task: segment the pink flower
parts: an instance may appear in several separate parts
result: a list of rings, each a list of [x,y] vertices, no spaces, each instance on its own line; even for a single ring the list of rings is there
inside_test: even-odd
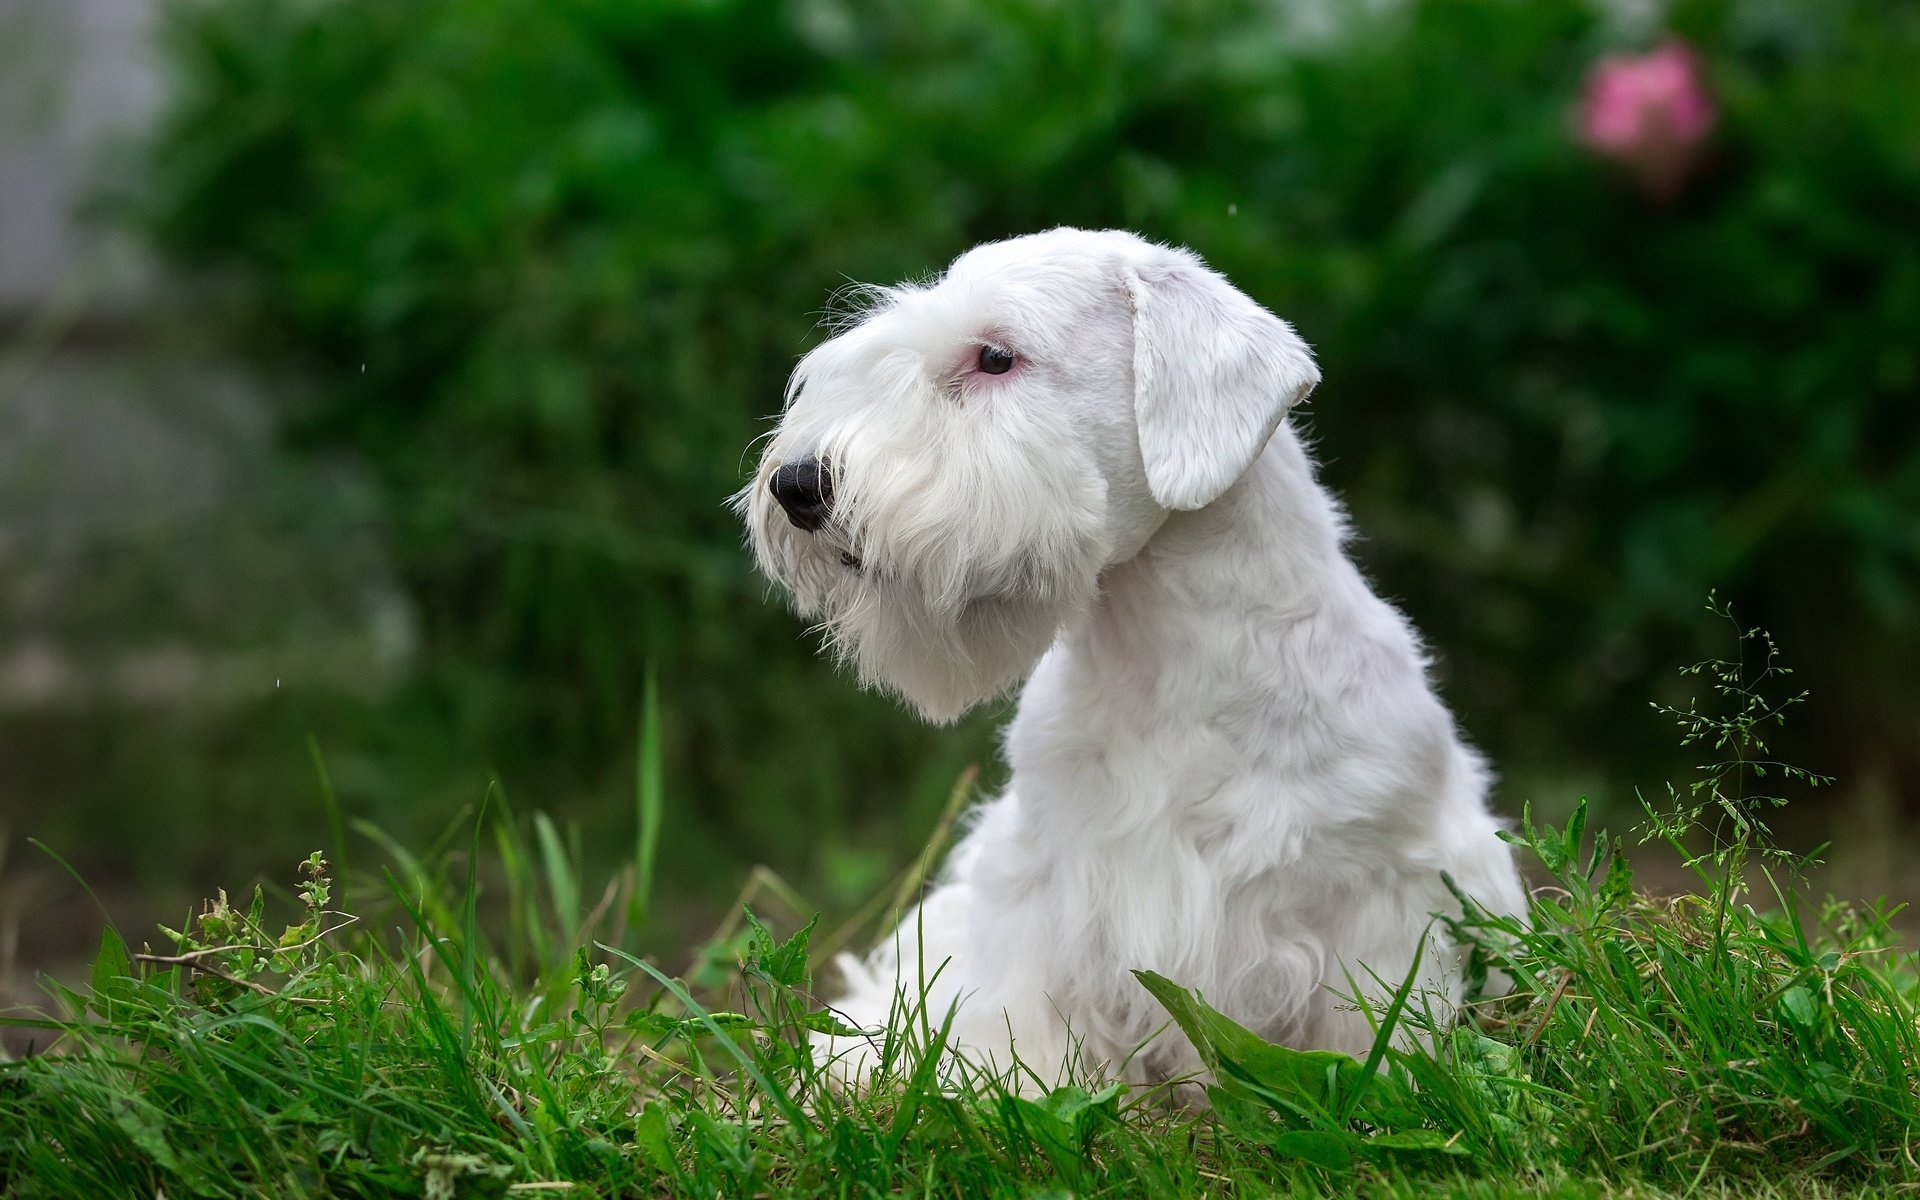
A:
[[[1695,163],[1698,148],[1716,123],[1716,111],[1703,79],[1698,59],[1689,47],[1675,39],[1643,55],[1604,56],[1590,69],[1578,115],[1578,136],[1597,155],[1620,163],[1633,171],[1648,194],[1663,201],[1674,197]]]

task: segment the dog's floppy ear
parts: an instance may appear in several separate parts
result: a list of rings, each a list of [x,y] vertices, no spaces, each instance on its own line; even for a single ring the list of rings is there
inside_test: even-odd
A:
[[[1135,414],[1147,478],[1155,502],[1168,509],[1189,510],[1206,506],[1226,491],[1255,461],[1289,408],[1306,397],[1321,377],[1309,350],[1290,325],[1265,309],[1188,252],[1154,247],[1154,252],[1124,269],[1134,317]]]

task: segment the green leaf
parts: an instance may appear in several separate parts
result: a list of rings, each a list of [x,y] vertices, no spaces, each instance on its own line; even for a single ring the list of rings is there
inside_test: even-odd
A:
[[[1433,1129],[1410,1129],[1402,1131],[1379,1133],[1366,1139],[1365,1145],[1368,1150],[1380,1149],[1397,1152],[1443,1153],[1463,1156],[1469,1152],[1458,1143],[1457,1138]]]
[[[166,1170],[175,1171],[179,1170],[179,1162],[165,1135],[165,1122],[161,1111],[143,1099],[135,1096],[114,1096],[111,1101],[112,1121],[131,1141],[157,1165]]]
[[[1271,1044],[1211,1008],[1197,995],[1150,971],[1134,973],[1179,1024],[1217,1079],[1208,1092],[1220,1122],[1241,1136],[1269,1146],[1277,1153],[1337,1172],[1350,1169],[1354,1156],[1377,1149],[1394,1152],[1451,1151],[1453,1138],[1443,1131],[1419,1128],[1425,1119],[1410,1082],[1393,1070],[1375,1072],[1347,1055],[1326,1051],[1301,1051]]]
[[[1059,1165],[1061,1157],[1071,1160],[1079,1157],[1081,1147],[1071,1122],[1062,1120],[1041,1104],[1012,1094],[1005,1094],[1000,1099],[1000,1106],[1009,1126],[1024,1132],[1036,1142],[1045,1153]]]
[[[837,1018],[832,1012],[824,1010],[807,1012],[802,1019],[803,1026],[809,1031],[844,1037],[859,1037],[872,1036],[874,1031],[864,1030],[848,1025]]]
[[[657,1101],[642,1108],[635,1121],[635,1139],[646,1162],[660,1173],[679,1177],[679,1164],[671,1148],[668,1104]]]
[[[1383,1071],[1367,1081],[1367,1088],[1352,1116],[1371,1125],[1388,1128],[1419,1126],[1425,1118],[1417,1103],[1412,1086],[1399,1074]]]
[[[123,939],[111,925],[103,930],[100,949],[92,966],[91,983],[96,992],[106,993],[114,989],[115,985],[131,976],[131,961]]]
[[[1632,873],[1626,858],[1623,841],[1616,839],[1613,844],[1606,874],[1599,895],[1600,904],[1604,908],[1616,906],[1630,899],[1633,891]]]
[[[1040,1102],[1047,1110],[1060,1119],[1077,1123],[1082,1123],[1117,1113],[1118,1100],[1126,1090],[1125,1084],[1113,1083],[1093,1094],[1078,1086],[1059,1087],[1048,1093]]]
[[[663,1013],[636,1011],[628,1013],[622,1022],[622,1027],[654,1038],[680,1036],[691,1039],[713,1035],[716,1026],[722,1032],[730,1034],[736,1031],[758,1028],[758,1023],[745,1014],[730,1012],[716,1012],[704,1017],[700,1016],[677,1018]]]
[[[1024,1132],[1059,1170],[1072,1176],[1084,1166],[1089,1148],[1102,1125],[1118,1118],[1117,1100],[1124,1091],[1123,1085],[1111,1085],[1097,1093],[1088,1093],[1083,1087],[1071,1086],[1058,1087],[1036,1101],[1008,1094],[1002,1096],[998,1105],[1010,1128]]]
[[[1368,1075],[1360,1063],[1349,1056],[1331,1051],[1301,1051],[1272,1044],[1210,1007],[1196,994],[1151,971],[1134,971],[1135,976],[1172,1016],[1225,1090],[1275,1103],[1314,1123],[1326,1124],[1340,1099],[1365,1084]]]
[[[1263,1145],[1277,1132],[1298,1126],[1290,1116],[1276,1113],[1272,1107],[1259,1101],[1246,1098],[1217,1085],[1206,1087],[1209,1105],[1215,1118],[1225,1128],[1241,1139]]]
[[[124,1011],[125,1005],[134,1004],[138,986],[134,977],[129,954],[121,937],[112,926],[103,929],[101,946],[91,969],[91,993],[84,1003],[105,1020],[112,1020],[132,1015]],[[115,1012],[115,1005],[120,1005],[123,1011]]]
[[[1817,1011],[1813,995],[1804,987],[1796,985],[1787,989],[1780,998],[1779,1007],[1789,1023],[1802,1030],[1813,1030],[1817,1025]]]
[[[801,929],[776,946],[769,931],[752,913],[750,909],[745,909],[745,915],[750,930],[749,969],[756,968],[772,981],[782,986],[804,988],[809,983],[808,950],[811,935],[819,920],[817,913]]]
[[[1298,1159],[1331,1171],[1344,1172],[1351,1170],[1356,1151],[1365,1143],[1358,1136],[1346,1131],[1315,1130],[1286,1131],[1270,1137],[1266,1144],[1278,1155]]]
[[[627,1014],[621,1023],[623,1028],[654,1038],[673,1036],[681,1031],[686,1023],[682,1020],[663,1013],[635,1010]]]
[[[1549,824],[1543,826],[1538,835],[1530,838],[1530,844],[1547,871],[1556,878],[1561,877],[1566,861],[1563,842],[1554,828]]]
[[[1562,843],[1561,863],[1566,864],[1578,863],[1579,859],[1579,852],[1587,823],[1588,815],[1588,799],[1582,796],[1568,820]]]

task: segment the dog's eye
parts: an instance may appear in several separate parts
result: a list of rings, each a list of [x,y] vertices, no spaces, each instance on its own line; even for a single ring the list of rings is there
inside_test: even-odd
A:
[[[998,347],[988,345],[981,348],[978,360],[979,369],[985,373],[996,375],[1005,373],[1012,367],[1015,357],[1012,352]]]

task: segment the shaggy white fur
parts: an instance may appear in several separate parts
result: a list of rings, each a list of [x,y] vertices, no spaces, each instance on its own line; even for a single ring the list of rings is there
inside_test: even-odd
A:
[[[1418,638],[1402,615],[1375,595],[1343,551],[1344,521],[1284,417],[1320,378],[1297,334],[1190,254],[1124,233],[1060,229],[972,249],[934,283],[879,290],[865,317],[804,357],[755,479],[738,497],[758,560],[866,683],[893,691],[931,720],[948,721],[1028,677],[1005,741],[1011,788],[979,808],[936,888],[866,961],[842,960],[847,992],[832,1007],[863,1028],[884,1025],[900,993],[925,998],[935,1025],[951,1009],[955,1050],[1001,1071],[1015,1059],[1049,1080],[1072,1058],[1146,1082],[1197,1072],[1198,1058],[1176,1033],[1147,1042],[1168,1020],[1129,969],[1158,970],[1273,1041],[1363,1053],[1373,1038],[1367,1018],[1342,996],[1390,994],[1425,946],[1421,986],[1457,1001],[1459,952],[1444,944],[1431,915],[1456,908],[1441,873],[1494,912],[1521,911],[1522,886],[1485,801],[1489,775],[1430,686]],[[865,1040],[821,1037],[841,1076],[859,1083],[873,1058]]]

